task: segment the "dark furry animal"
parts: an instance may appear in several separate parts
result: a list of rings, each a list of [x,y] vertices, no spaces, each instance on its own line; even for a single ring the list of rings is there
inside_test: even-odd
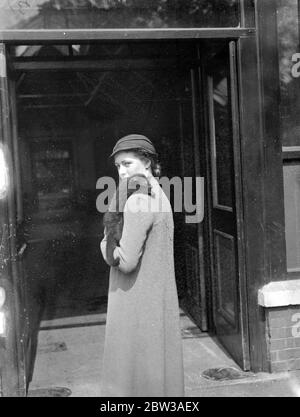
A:
[[[114,250],[118,245],[122,235],[123,227],[123,211],[127,200],[133,193],[139,193],[151,195],[151,186],[145,175],[137,174],[121,181],[111,202],[109,209],[104,215],[103,224],[106,231],[107,238],[106,253],[106,257],[110,266],[118,266],[119,262],[119,259],[114,259],[113,254]]]

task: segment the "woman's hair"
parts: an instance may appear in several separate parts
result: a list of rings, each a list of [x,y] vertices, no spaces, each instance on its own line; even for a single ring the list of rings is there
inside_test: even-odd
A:
[[[150,160],[152,173],[154,177],[160,177],[162,168],[157,156],[144,150],[140,149],[133,149],[132,152],[139,158],[143,160],[147,160],[146,159]]]

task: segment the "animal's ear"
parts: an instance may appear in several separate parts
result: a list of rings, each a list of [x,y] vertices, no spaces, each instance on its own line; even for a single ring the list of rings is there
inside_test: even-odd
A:
[[[151,195],[151,186],[146,176],[142,174],[137,174],[129,178],[128,183],[128,189],[129,195],[133,194],[135,192],[147,194]]]

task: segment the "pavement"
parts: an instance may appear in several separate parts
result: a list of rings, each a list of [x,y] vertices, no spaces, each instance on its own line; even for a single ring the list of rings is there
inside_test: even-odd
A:
[[[106,313],[100,313],[69,317],[42,321],[38,337],[38,345],[33,377],[29,387],[29,396],[47,396],[100,397],[101,363],[104,344],[105,325]],[[300,397],[300,371],[280,373],[276,374],[243,372],[217,341],[205,333],[201,333],[190,318],[181,310],[181,321],[185,377],[185,397]],[[214,378],[219,375],[224,375],[220,380]],[[226,379],[227,375],[231,375],[231,379]],[[211,371],[218,368],[218,372]]]

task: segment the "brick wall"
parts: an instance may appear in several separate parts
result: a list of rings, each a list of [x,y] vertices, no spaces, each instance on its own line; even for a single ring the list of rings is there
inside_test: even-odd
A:
[[[266,335],[269,348],[269,368],[271,372],[279,372],[300,369],[300,305],[298,306],[294,306],[271,308],[266,308]]]

